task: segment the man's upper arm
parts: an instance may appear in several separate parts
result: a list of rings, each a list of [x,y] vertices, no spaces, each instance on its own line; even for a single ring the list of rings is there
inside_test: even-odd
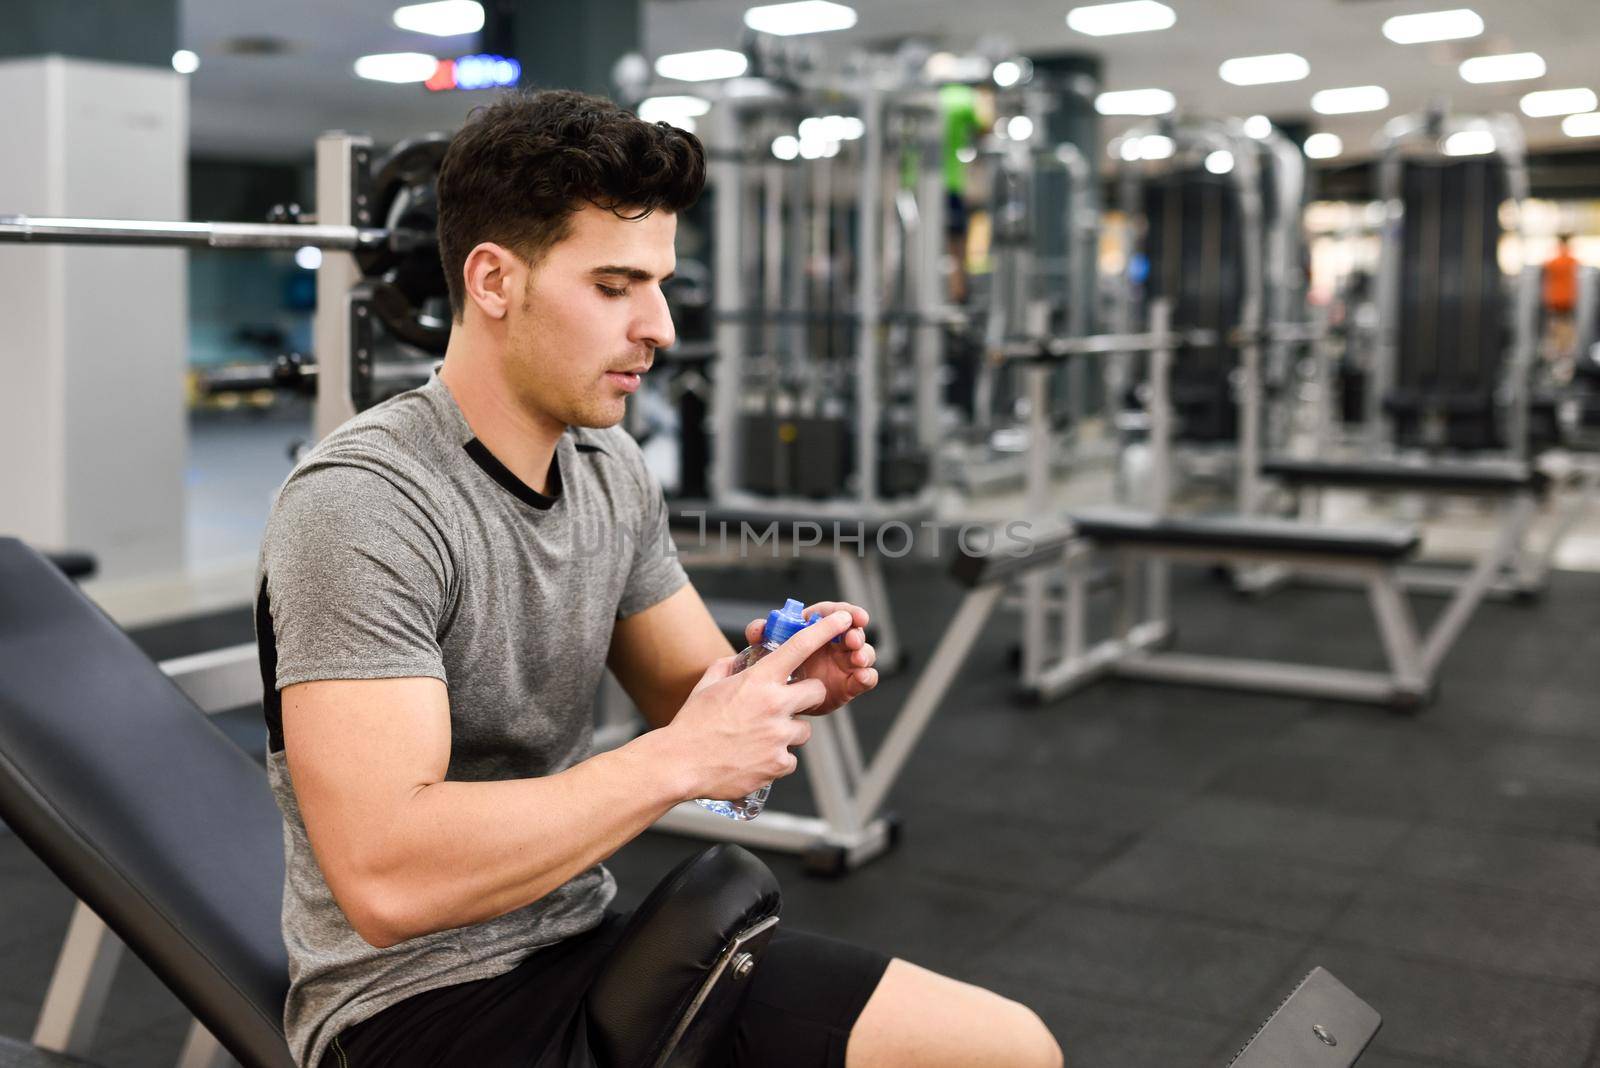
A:
[[[262,560],[264,589],[257,632],[274,673],[267,685],[281,689],[296,683],[331,679],[445,677],[439,630],[450,600],[451,562],[446,541],[420,490],[411,490],[364,467],[328,464],[293,475],[275,503],[265,536]]]
[[[685,583],[674,593],[653,606],[622,619],[615,624],[607,665],[653,727],[668,724],[711,662],[734,652],[692,584]]]
[[[298,808],[314,853],[331,891],[355,928],[370,940],[387,922],[399,903],[384,903],[381,890],[398,836],[405,833],[401,815],[417,789],[444,780],[450,757],[449,699],[443,682],[429,677],[369,680],[325,680],[292,685],[281,691],[285,754]]]

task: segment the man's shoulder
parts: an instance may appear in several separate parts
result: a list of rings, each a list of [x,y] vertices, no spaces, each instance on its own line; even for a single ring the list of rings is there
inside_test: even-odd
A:
[[[312,448],[291,471],[274,500],[269,529],[290,521],[330,522],[338,525],[357,524],[398,508],[438,526],[446,526],[441,517],[449,508],[450,489],[448,428],[442,425],[421,391],[412,391],[391,399],[349,420]]]

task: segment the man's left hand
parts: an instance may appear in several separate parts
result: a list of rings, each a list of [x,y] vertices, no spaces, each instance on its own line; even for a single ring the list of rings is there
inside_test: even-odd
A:
[[[796,678],[816,679],[823,682],[827,690],[827,700],[806,714],[819,715],[831,712],[877,686],[876,652],[866,640],[865,629],[869,622],[869,616],[865,609],[845,602],[819,602],[804,608],[803,613],[807,619],[845,610],[852,615],[852,625],[837,642],[830,642],[807,660],[795,674]],[[746,626],[747,644],[757,644],[762,638],[766,619],[756,619]]]

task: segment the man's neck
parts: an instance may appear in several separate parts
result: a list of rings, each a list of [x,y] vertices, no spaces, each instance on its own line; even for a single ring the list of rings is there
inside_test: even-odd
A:
[[[521,408],[492,361],[483,353],[469,353],[455,344],[453,339],[439,374],[476,438],[520,481],[538,493],[548,493],[552,461],[558,441],[566,429],[564,425]]]

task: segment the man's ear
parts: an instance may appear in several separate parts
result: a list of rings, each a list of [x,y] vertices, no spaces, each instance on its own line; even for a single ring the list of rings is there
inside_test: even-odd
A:
[[[467,299],[478,306],[487,317],[494,320],[504,319],[508,312],[513,294],[521,294],[528,266],[508,248],[491,242],[477,244],[469,253],[463,265],[463,279]]]

